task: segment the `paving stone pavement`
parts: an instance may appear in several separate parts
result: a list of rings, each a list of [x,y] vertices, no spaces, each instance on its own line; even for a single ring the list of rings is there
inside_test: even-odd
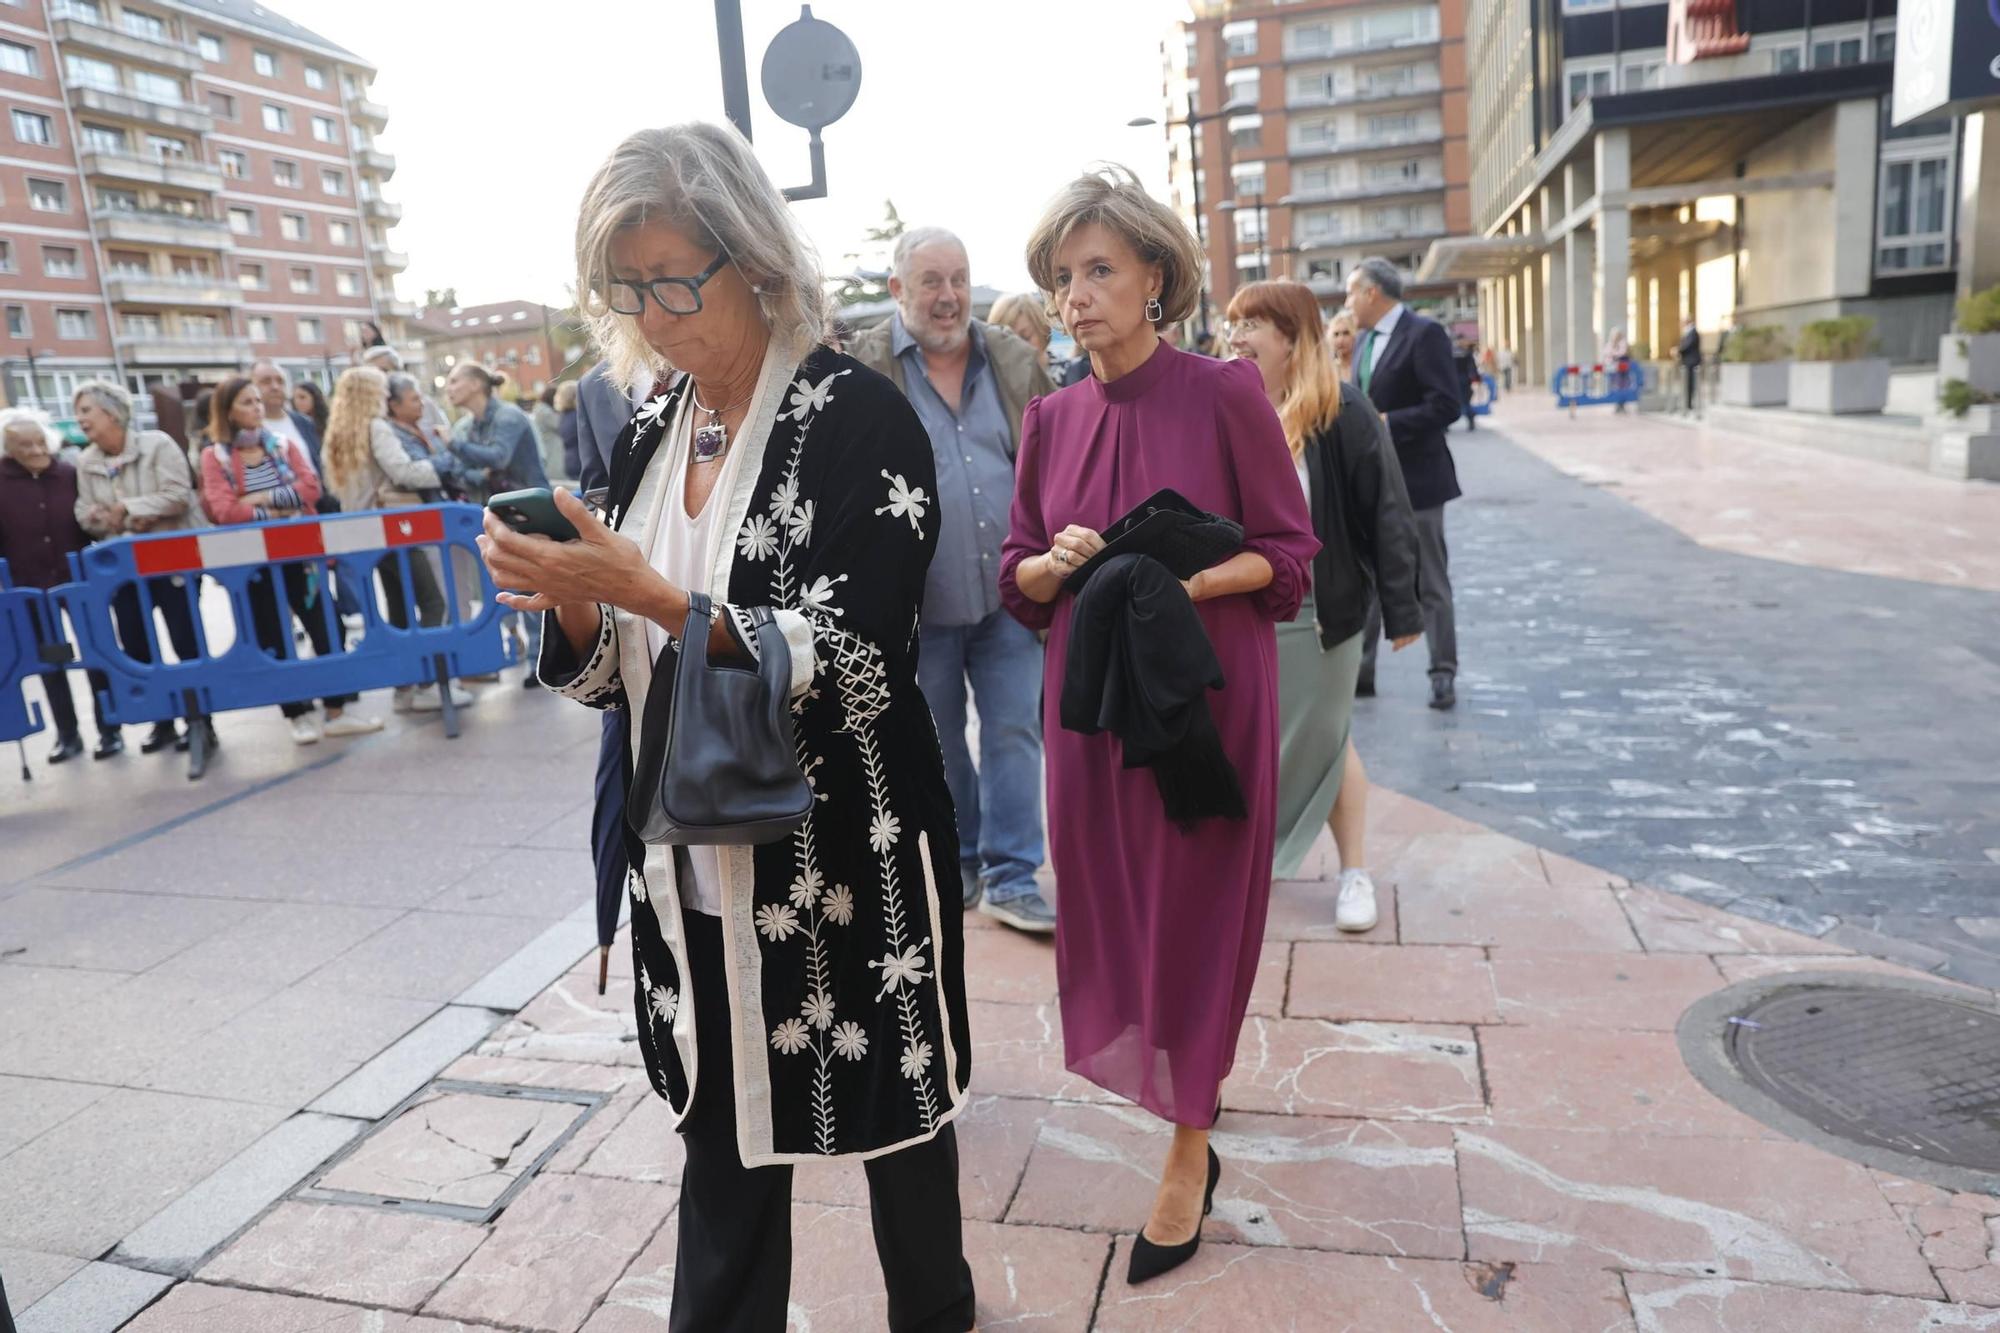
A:
[[[1786,1139],[1708,1094],[1681,1063],[1670,1029],[1687,1005],[1745,975],[1855,967],[1908,974],[1812,937],[1726,913],[1499,834],[1426,803],[1378,789],[1370,825],[1387,912],[1374,932],[1344,937],[1331,927],[1333,851],[1324,838],[1298,880],[1277,884],[1266,955],[1215,1142],[1225,1166],[1200,1255],[1180,1272],[1136,1290],[1122,1278],[1132,1232],[1146,1214],[1167,1135],[1161,1124],[1063,1071],[1051,947],[972,915],[967,935],[977,1046],[972,1098],[961,1120],[963,1213],[984,1330],[1506,1330],[1524,1333],[1767,1333],[1771,1330],[2000,1329],[2000,1199],[1917,1184]],[[313,1181],[437,1200],[486,1201],[515,1182],[525,1161],[555,1149],[492,1222],[294,1198],[272,1205],[123,1326],[133,1333],[443,1333],[447,1330],[664,1333],[673,1285],[679,1145],[639,1066],[625,954],[606,996],[595,995],[595,951],[441,1073],[463,1085],[561,1090],[597,1102],[576,1124],[573,1103],[516,1103],[456,1092],[424,1099]],[[795,1173],[792,1329],[807,1333],[880,1330],[886,1318],[859,1166],[839,1160]],[[1,1248],[8,1275],[59,1302],[96,1268],[125,1276],[129,1314],[165,1282],[100,1263],[78,1276]],[[31,1303],[25,1333],[82,1333],[116,1324],[51,1325]]]
[[[1527,841],[1736,912],[1942,975],[2000,985],[2000,535],[2000,487],[1951,482],[1804,450],[1746,442],[1641,419],[1567,418],[1507,401],[1478,433],[1452,435],[1466,496],[1447,510],[1460,640],[1459,710],[1443,717],[1426,710],[1421,647],[1383,660],[1380,698],[1357,707],[1355,733],[1372,772],[1385,783]],[[1863,516],[1843,535],[1838,516]]]

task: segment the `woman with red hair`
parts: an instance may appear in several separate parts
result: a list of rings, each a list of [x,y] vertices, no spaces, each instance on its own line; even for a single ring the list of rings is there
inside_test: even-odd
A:
[[[1274,878],[1292,878],[1324,825],[1331,825],[1342,861],[1335,922],[1342,931],[1367,931],[1378,922],[1372,882],[1365,865],[1366,773],[1348,736],[1371,591],[1379,591],[1387,633],[1398,651],[1419,639],[1423,622],[1416,594],[1416,532],[1405,485],[1382,417],[1359,390],[1344,391],[1327,348],[1318,300],[1303,283],[1267,280],[1246,285],[1227,308],[1227,336],[1234,355],[1257,364],[1266,395],[1279,415],[1321,546],[1313,565],[1313,594],[1295,619],[1278,627],[1281,750]]]

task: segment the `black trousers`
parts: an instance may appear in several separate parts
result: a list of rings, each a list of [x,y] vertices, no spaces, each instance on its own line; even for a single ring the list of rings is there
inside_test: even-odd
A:
[[[426,549],[406,551],[411,573],[410,599],[416,606],[418,623],[423,627],[433,627],[442,624],[446,617],[446,606]],[[386,598],[385,617],[397,629],[410,628],[399,554],[392,553],[383,557],[376,566]]]
[[[326,571],[321,567],[317,595],[303,563],[290,563],[279,567],[287,604],[303,625],[316,656],[329,656],[335,651],[328,616]],[[280,660],[293,660],[297,656],[290,638],[290,616],[278,601],[271,570],[265,569],[252,577],[247,587],[256,641],[264,650]],[[288,719],[312,712],[313,703],[309,700],[281,704],[281,710]],[[329,708],[344,706],[358,695],[327,696],[323,701]]]
[[[1690,365],[1683,363],[1684,393],[1684,410],[1690,414],[1695,412],[1700,369],[1699,364]]]
[[[678,1218],[678,1243],[670,1333],[784,1333],[791,1285],[791,1167],[744,1168],[736,1145],[729,1017],[720,919],[692,911],[684,913],[691,976],[686,990],[695,1006],[697,1042],[703,1053],[695,1103],[681,1130],[687,1148]],[[867,1162],[874,1236],[888,1296],[888,1328],[894,1333],[961,1333],[974,1327],[975,1307],[971,1273],[963,1255],[955,1129],[948,1125],[932,1140]]]

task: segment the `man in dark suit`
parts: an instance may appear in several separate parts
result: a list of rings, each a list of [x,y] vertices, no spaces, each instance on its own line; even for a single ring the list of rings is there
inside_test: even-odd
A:
[[[1402,305],[1402,274],[1384,258],[1363,259],[1348,276],[1347,303],[1361,331],[1354,357],[1357,381],[1387,421],[1414,512],[1419,538],[1418,584],[1430,654],[1431,708],[1445,710],[1455,707],[1456,639],[1444,527],[1444,505],[1461,494],[1445,432],[1463,411],[1462,382],[1455,369],[1453,339],[1439,323]],[[1373,695],[1374,654],[1381,635],[1379,606],[1371,607],[1358,694]]]
[[[623,709],[608,709],[603,712],[599,759],[596,772],[592,828],[593,863],[600,896],[609,891],[623,895],[629,860],[623,834],[630,768],[628,717]],[[637,401],[610,378],[606,365],[601,363],[586,374],[578,386],[577,427],[581,485],[585,495],[608,486],[614,446],[636,411]]]

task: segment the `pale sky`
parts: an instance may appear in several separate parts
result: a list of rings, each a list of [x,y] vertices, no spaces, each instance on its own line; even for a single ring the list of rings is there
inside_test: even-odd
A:
[[[279,11],[375,63],[374,95],[392,115],[379,143],[399,161],[385,194],[406,210],[390,241],[412,258],[398,295],[419,302],[427,288],[453,286],[464,304],[519,299],[568,304],[576,206],[589,175],[620,138],[634,129],[697,118],[722,119],[713,7],[707,0],[511,0],[482,4],[427,0],[273,0]],[[813,15],[843,29],[862,54],[860,99],[846,117],[825,131],[829,198],[795,205],[829,272],[839,272],[891,198],[909,224],[947,225],[967,241],[974,281],[1008,290],[1028,287],[1022,246],[1047,197],[1091,161],[1120,161],[1162,191],[1166,172],[1164,131],[1126,126],[1134,116],[1161,116],[1160,40],[1186,8],[1180,0],[819,0]],[[796,0],[742,0],[757,151],[780,188],[809,180],[806,132],[781,122],[763,100],[758,70],[772,35],[800,16]]]

